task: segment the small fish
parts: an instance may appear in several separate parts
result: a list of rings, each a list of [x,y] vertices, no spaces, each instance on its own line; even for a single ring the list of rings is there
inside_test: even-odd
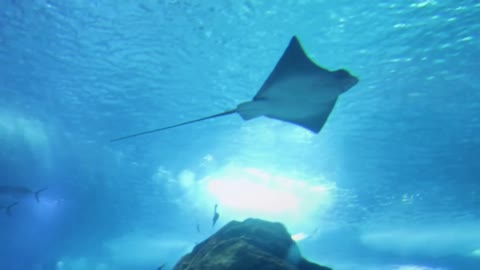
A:
[[[161,265],[157,268],[157,270],[161,270],[165,267],[165,263]]]
[[[40,193],[48,189],[49,188],[44,188],[34,192],[30,189],[26,187],[22,186],[0,186],[0,195],[13,197],[14,198],[18,198],[26,196],[33,194],[37,203],[40,201],[39,198]]]
[[[219,205],[215,204],[214,209],[214,213],[212,225],[212,229],[214,227],[219,218],[219,213],[217,211],[218,206]]]
[[[5,209],[6,213],[10,218],[12,215],[11,209],[16,205],[19,203],[17,202],[15,202],[9,205],[0,205],[0,209]]]
[[[200,226],[197,222],[196,227],[196,229],[198,233],[201,233]]]

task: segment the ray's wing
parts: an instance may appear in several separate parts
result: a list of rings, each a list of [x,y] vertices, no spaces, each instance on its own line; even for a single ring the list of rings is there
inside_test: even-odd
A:
[[[329,75],[330,71],[316,65],[305,53],[297,37],[293,36],[287,48],[271,73],[253,99],[256,100],[265,99],[269,92],[275,89],[271,86],[274,86],[276,82],[279,82],[285,78],[297,75],[302,75],[315,73],[321,76],[322,74]]]
[[[300,126],[309,130],[315,133],[319,133],[321,129],[322,129],[334,107],[336,103],[337,99],[336,99],[324,105],[321,109],[319,108],[318,112],[307,117],[303,117],[299,119],[297,118],[281,117],[281,118],[273,116],[267,115],[267,117],[287,122]]]

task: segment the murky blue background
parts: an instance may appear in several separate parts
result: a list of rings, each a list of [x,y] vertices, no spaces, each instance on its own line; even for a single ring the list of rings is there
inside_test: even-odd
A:
[[[0,0],[0,185],[22,185],[34,191],[48,186],[37,204],[32,196],[0,195],[2,205],[17,201],[12,218],[0,214],[0,269],[19,270],[154,269],[166,261],[168,269],[196,243],[210,236],[213,205],[219,203],[219,227],[231,220],[253,216],[284,222],[290,232],[309,235],[298,243],[305,257],[338,270],[363,269],[422,270],[480,270],[480,42],[480,4],[477,0],[369,1],[275,0],[174,1],[42,1]],[[360,78],[360,83],[342,96],[319,136],[290,124],[263,118],[245,122],[235,115],[112,144],[111,138],[217,113],[250,99],[263,83],[293,35],[297,35],[308,54],[317,63],[331,70],[345,68]],[[251,183],[282,183],[272,198],[257,192],[227,190],[237,177]]]

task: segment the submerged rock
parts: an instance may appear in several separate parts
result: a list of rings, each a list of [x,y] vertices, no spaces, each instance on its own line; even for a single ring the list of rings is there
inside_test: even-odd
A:
[[[210,237],[195,247],[192,252],[184,256],[175,266],[173,270],[331,270],[330,268],[318,265],[308,261],[302,257],[297,246],[287,231],[284,225],[280,223],[266,221],[258,219],[247,219],[242,222],[234,221],[230,222]]]

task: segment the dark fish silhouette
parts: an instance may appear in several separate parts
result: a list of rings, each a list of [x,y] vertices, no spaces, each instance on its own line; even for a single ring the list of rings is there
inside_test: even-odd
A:
[[[11,209],[16,205],[18,204],[18,202],[14,202],[14,203],[7,205],[0,205],[0,209],[5,209],[7,215],[11,217],[12,215]]]
[[[0,186],[0,195],[13,197],[14,198],[19,198],[25,196],[27,196],[33,194],[37,202],[40,202],[39,197],[40,193],[48,189],[49,188],[44,188],[34,192],[30,189],[26,187],[22,186]]]
[[[218,206],[219,205],[215,204],[214,209],[214,213],[212,223],[212,228],[214,227],[219,218],[219,213],[217,211]]]
[[[359,79],[343,69],[332,71],[323,68],[314,63],[305,53],[298,39],[294,36],[291,40],[289,45],[276,65],[274,69],[252,100],[239,104],[236,108],[220,113],[197,119],[173,125],[117,138],[110,141],[116,141],[160,131],[209,119],[227,115],[237,113],[246,121],[260,116],[264,116],[298,125],[315,133],[319,133],[334,107],[339,96],[358,83]]]

